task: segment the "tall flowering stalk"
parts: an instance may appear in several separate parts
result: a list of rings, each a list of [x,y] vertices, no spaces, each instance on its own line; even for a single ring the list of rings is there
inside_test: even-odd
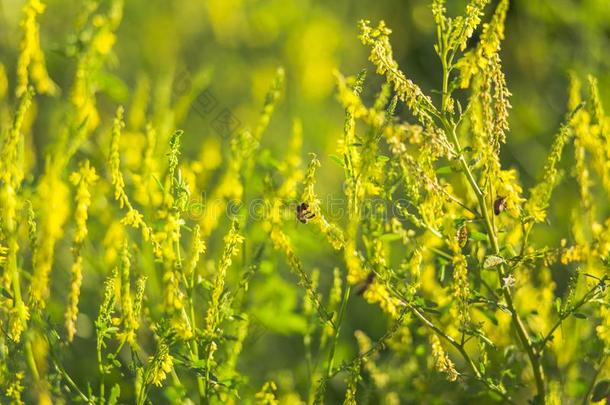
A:
[[[28,91],[21,97],[19,105],[14,117],[12,126],[2,139],[0,154],[0,200],[4,208],[1,215],[1,221],[2,236],[6,243],[4,250],[4,270],[2,274],[3,288],[7,291],[12,291],[12,298],[3,309],[8,312],[8,335],[16,342],[20,341],[22,333],[27,327],[26,323],[30,316],[29,310],[24,301],[22,295],[21,276],[19,272],[18,256],[19,252],[17,212],[19,205],[18,193],[24,176],[23,158],[19,151],[22,149],[23,141],[22,126],[27,112],[31,104],[32,91]]]
[[[37,19],[38,15],[44,13],[46,6],[41,0],[28,0],[23,9],[23,18],[21,25],[23,36],[20,47],[20,51],[17,69],[17,82],[16,92],[17,96],[22,96],[28,89],[31,77],[38,92],[44,94],[55,94],[58,90],[57,86],[50,78],[47,71],[45,61],[45,57],[40,45],[40,28]]]
[[[227,273],[233,262],[233,257],[236,256],[244,240],[243,236],[239,234],[238,221],[233,221],[232,225],[230,230],[224,239],[224,249],[218,265],[216,274],[211,293],[208,309],[205,318],[205,333],[210,340],[205,349],[205,358],[206,363],[205,372],[205,394],[208,398],[212,395],[211,388],[211,381],[212,369],[217,367],[214,364],[214,354],[218,349],[218,345],[215,340],[217,337],[218,329],[226,316],[221,307],[221,296],[225,289]]]
[[[90,188],[95,184],[98,179],[95,169],[91,167],[89,161],[84,161],[81,164],[78,172],[72,173],[70,180],[77,188],[75,199],[76,206],[74,215],[75,225],[75,232],[73,243],[72,251],[74,259],[71,271],[71,286],[69,296],[68,308],[65,315],[66,327],[68,334],[68,338],[71,342],[76,332],[76,321],[78,314],[78,306],[83,275],[82,274],[83,259],[81,255],[81,250],[88,233],[87,223],[88,215],[88,211],[91,204],[91,193]]]

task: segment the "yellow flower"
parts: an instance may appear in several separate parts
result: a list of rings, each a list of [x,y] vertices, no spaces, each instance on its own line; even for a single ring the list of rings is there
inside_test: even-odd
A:
[[[277,394],[277,388],[276,384],[272,381],[267,381],[262,387],[260,391],[255,394],[255,403],[258,405],[275,405],[280,404],[276,396]]]
[[[148,383],[157,386],[161,386],[163,382],[166,378],[168,373],[172,372],[173,366],[173,359],[169,352],[169,347],[165,341],[161,341],[151,363],[149,371]]]
[[[445,351],[442,346],[440,340],[437,335],[434,334],[430,336],[430,340],[432,348],[432,354],[435,362],[435,366],[438,371],[445,374],[449,381],[454,381],[458,379],[459,374],[456,370],[454,364]]]
[[[37,16],[43,13],[46,6],[39,0],[29,0],[25,5],[23,9],[23,19],[20,24],[23,32],[23,36],[20,47],[20,52],[17,67],[17,85],[16,92],[18,97],[26,92],[29,85],[29,79],[32,78],[39,93],[55,94],[58,88],[48,75],[46,67],[44,54],[40,46],[39,30],[39,26],[36,20]]]
[[[378,304],[382,310],[388,314],[392,318],[398,318],[398,309],[401,302],[396,298],[391,296],[387,288],[381,283],[375,280],[369,286],[362,296],[370,303]]]

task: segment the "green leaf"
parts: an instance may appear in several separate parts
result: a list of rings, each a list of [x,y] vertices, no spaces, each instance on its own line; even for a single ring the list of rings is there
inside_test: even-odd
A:
[[[386,162],[390,160],[391,159],[387,156],[383,155],[379,155],[378,157],[377,155],[377,161],[380,162]]]
[[[561,313],[561,308],[562,302],[560,297],[557,297],[555,300],[555,304],[556,310],[560,315]]]
[[[592,395],[591,399],[593,402],[597,402],[602,400],[607,397],[610,393],[610,380],[602,380],[597,383],[593,391],[593,395]]]
[[[446,264],[441,262],[440,270],[439,275],[439,282],[442,284],[444,284],[446,273]]]
[[[587,319],[587,316],[585,314],[581,313],[574,313],[573,316],[580,319]]]
[[[0,294],[6,298],[12,300],[13,298],[10,292],[6,289],[2,287],[0,287]]]
[[[378,239],[382,241],[386,241],[391,242],[389,241],[394,241],[402,239],[402,236],[398,234],[394,233],[388,233],[381,235]]]
[[[345,169],[345,165],[343,159],[342,159],[338,156],[334,154],[330,154],[329,156],[331,160],[341,167]]]
[[[113,405],[117,404],[118,399],[120,395],[120,387],[117,383],[112,387],[110,395],[107,402],[108,405]]]
[[[430,300],[424,298],[424,301],[428,307],[432,308],[436,308],[440,305],[437,302]]]
[[[439,174],[449,174],[453,173],[453,168],[450,166],[443,166],[436,169],[436,173]]]
[[[112,99],[116,102],[124,102],[128,99],[129,95],[129,88],[123,80],[117,76],[106,72],[100,72],[97,76],[99,89],[106,94]]]
[[[487,235],[484,233],[482,233],[477,231],[473,231],[470,233],[470,237],[472,240],[479,241],[486,241],[487,239]]]
[[[489,255],[484,259],[483,268],[488,269],[492,269],[505,262],[504,258],[500,256],[494,255]]]

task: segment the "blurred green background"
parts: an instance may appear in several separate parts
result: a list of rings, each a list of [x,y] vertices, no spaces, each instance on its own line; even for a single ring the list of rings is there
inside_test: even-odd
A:
[[[172,85],[175,98],[199,81],[204,84],[206,100],[215,102],[216,109],[210,113],[192,108],[179,125],[184,130],[185,156],[197,157],[202,143],[212,141],[227,144],[227,140],[213,127],[215,114],[226,107],[240,126],[253,126],[277,67],[284,66],[287,74],[286,93],[264,138],[264,144],[279,157],[285,149],[294,118],[302,119],[304,134],[304,152],[316,152],[323,163],[319,178],[320,194],[338,193],[344,174],[329,158],[343,129],[344,111],[335,98],[333,70],[338,70],[347,75],[372,66],[367,62],[368,50],[359,43],[356,24],[359,19],[384,20],[393,31],[392,41],[396,57],[404,71],[429,94],[440,87],[439,63],[433,50],[435,32],[428,0],[336,0],[332,1],[296,0],[127,0],[111,62],[108,89],[97,98],[106,127],[118,103],[128,105],[134,89],[147,77],[152,90],[151,97]],[[511,131],[502,152],[505,165],[519,168],[524,186],[530,186],[540,173],[551,140],[566,110],[569,71],[574,70],[583,80],[588,73],[598,76],[603,101],[609,106],[610,61],[610,0],[513,0],[507,18],[506,39],[501,53],[512,99]],[[301,337],[288,334],[291,328],[302,328],[297,318],[281,318],[283,308],[290,312],[296,304],[298,292],[293,282],[280,279],[261,285],[253,300],[258,309],[259,331],[255,325],[243,351],[248,353],[244,366],[255,377],[259,369],[279,371],[273,376],[281,387],[299,384],[298,389],[305,393],[307,382],[283,371],[302,366],[303,351]],[[47,9],[40,19],[42,43],[50,75],[64,89],[68,89],[74,73],[73,62],[65,57],[67,44],[74,42],[75,23],[85,2],[64,0],[47,0]],[[15,72],[22,1],[0,0],[0,59],[9,72]],[[387,325],[379,310],[354,299],[345,330],[364,329],[373,337],[381,336]],[[332,251],[317,249],[298,251],[306,262],[319,267],[323,273],[323,283],[327,284],[333,267],[341,262]],[[50,118],[37,121],[36,147],[43,150],[55,134],[43,128]],[[365,98],[370,100],[379,88],[380,78],[370,73]],[[551,221],[559,222],[568,217],[559,204],[552,208]],[[450,14],[462,13],[465,1],[448,0]],[[573,192],[565,184],[554,195],[559,200]],[[253,378],[252,385],[258,388],[269,376],[261,375]],[[315,239],[299,241],[302,247],[315,247]],[[346,344],[339,348],[341,357],[354,348]],[[44,112],[45,103],[54,104],[53,98],[43,98],[39,109]],[[281,322],[298,322],[282,330]],[[274,290],[265,292],[265,285]]]
[[[229,108],[242,125],[252,125],[277,66],[282,65],[287,69],[287,94],[265,139],[271,147],[281,152],[292,119],[296,117],[304,121],[305,151],[319,152],[324,163],[328,162],[326,155],[334,150],[335,142],[343,124],[342,108],[334,99],[334,68],[345,74],[354,74],[364,67],[371,68],[367,61],[367,51],[357,38],[356,22],[361,19],[385,20],[393,31],[392,40],[396,57],[407,75],[429,92],[440,87],[439,64],[433,50],[434,28],[428,0],[390,1],[237,0],[162,1],[127,0],[116,44],[113,73],[124,86],[107,93],[101,105],[113,112],[115,103],[128,103],[129,91],[143,74],[148,75],[152,84],[174,79],[175,88],[186,77],[190,79],[205,67],[213,70],[209,90],[221,106]],[[610,81],[608,53],[610,49],[610,2],[603,0],[513,0],[510,7],[502,55],[509,86],[513,94],[512,130],[509,144],[504,150],[505,157],[523,170],[526,185],[539,173],[546,148],[565,110],[568,71],[573,70],[582,75],[593,74],[598,76],[603,97]],[[72,77],[73,69],[62,54],[75,31],[74,24],[83,6],[66,0],[49,0],[47,10],[40,19],[42,40],[51,76],[65,89]],[[13,72],[17,53],[21,1],[3,0],[0,4],[0,55],[9,72]],[[182,125],[186,132],[186,141],[216,136],[211,125],[213,118],[191,111]],[[329,173],[323,178],[332,185],[339,181],[340,169],[326,164]],[[449,0],[448,9],[454,15],[462,12],[465,0]],[[369,85],[369,95],[373,95],[379,86]]]

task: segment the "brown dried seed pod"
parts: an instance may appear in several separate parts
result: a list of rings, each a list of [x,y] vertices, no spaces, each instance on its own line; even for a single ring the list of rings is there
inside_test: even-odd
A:
[[[464,247],[467,243],[469,234],[467,226],[464,224],[458,228],[457,235],[457,240],[460,247]]]

